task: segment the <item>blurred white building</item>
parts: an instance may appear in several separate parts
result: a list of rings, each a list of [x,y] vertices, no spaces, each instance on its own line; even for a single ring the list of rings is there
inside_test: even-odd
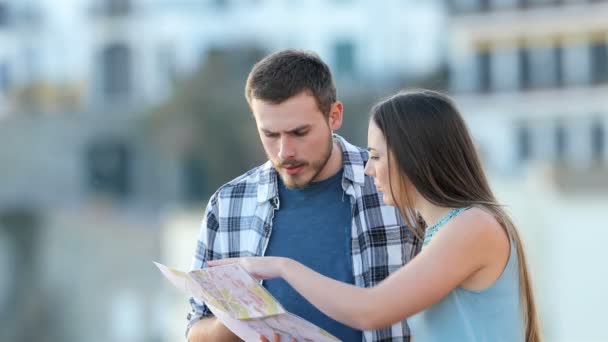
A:
[[[270,51],[288,47],[306,48],[315,51],[332,66],[337,77],[389,80],[399,77],[417,76],[434,71],[440,61],[440,34],[443,28],[444,11],[439,1],[403,1],[391,0],[382,2],[367,0],[293,0],[289,1],[273,0],[243,0],[181,1],[179,7],[174,0],[154,1],[161,14],[157,17],[161,20],[162,34],[170,39],[181,36],[185,40],[195,34],[197,52],[205,55],[209,50],[237,45],[258,45]],[[180,45],[183,57],[189,55],[184,49],[189,43],[184,41]]]
[[[133,130],[134,122],[146,109],[164,102],[171,96],[176,80],[190,76],[210,56],[219,51],[243,49],[249,47],[270,51],[288,47],[306,48],[318,52],[333,68],[341,83],[340,94],[347,92],[349,84],[366,85],[390,83],[432,72],[440,62],[439,43],[443,14],[440,1],[406,1],[336,0],[330,1],[226,0],[0,0],[0,130],[3,134],[3,144],[0,148],[0,160],[11,166],[2,173],[6,184],[0,192],[0,208],[7,202],[34,202],[42,206],[58,204],[54,193],[61,191],[63,202],[79,203],[88,194],[87,187],[101,187],[126,199],[135,193],[142,198],[158,197],[158,193],[150,194],[148,185],[156,176],[149,172],[140,172],[138,177],[132,177],[136,170],[152,170],[147,141],[129,135]],[[178,197],[180,183],[176,182],[163,192],[163,198]],[[47,177],[36,177],[39,169],[45,169]],[[14,153],[14,146],[23,146],[22,153]]]
[[[608,304],[608,275],[597,261],[608,258],[606,246],[608,239],[603,211],[608,207],[608,1],[541,0],[453,0],[448,2],[451,8],[448,45],[450,88],[474,135],[500,200],[508,206],[526,239],[547,341],[607,341],[608,335],[602,319],[603,310]]]
[[[213,51],[244,46],[258,47],[270,51],[291,46],[315,51],[330,64],[338,78],[352,81],[385,82],[421,76],[434,71],[440,63],[440,33],[443,28],[444,13],[440,1],[407,1],[335,0],[329,1],[229,0],[0,0],[0,95],[0,106],[4,113],[13,108],[5,96],[25,93],[29,90],[43,92],[47,109],[58,102],[73,101],[79,109],[107,112],[113,108],[136,109],[158,103],[170,96],[174,79],[193,70]]]
[[[451,37],[449,45],[451,88],[468,119],[478,140],[489,167],[504,172],[513,172],[530,160],[563,161],[574,168],[585,169],[608,162],[608,58],[608,1],[493,0],[453,0],[449,30]]]
[[[188,300],[166,282],[151,263],[156,260],[187,269],[196,245],[196,237],[202,213],[200,206],[186,214],[179,210],[163,215],[161,208],[186,206],[182,192],[188,185],[180,156],[170,150],[168,160],[160,158],[142,131],[140,114],[171,97],[176,80],[192,75],[201,64],[225,50],[247,51],[249,47],[270,52],[282,48],[302,48],[316,51],[333,68],[343,96],[350,84],[375,89],[425,75],[436,70],[441,60],[440,35],[444,13],[440,1],[295,0],[0,0],[0,273],[12,275],[0,278],[0,341],[174,341],[183,339]],[[196,168],[190,174],[192,178],[203,177]],[[238,59],[225,62],[244,68]]]

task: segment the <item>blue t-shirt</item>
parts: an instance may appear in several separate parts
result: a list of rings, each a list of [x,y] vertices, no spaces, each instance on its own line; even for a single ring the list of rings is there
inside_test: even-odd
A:
[[[272,232],[266,252],[266,256],[280,256],[292,258],[324,275],[343,282],[354,284],[351,254],[351,227],[352,219],[350,197],[344,194],[341,184],[343,171],[341,170],[334,176],[300,189],[288,189],[279,178],[279,191],[280,209],[275,211]],[[273,296],[281,302],[285,309],[311,322],[344,341],[361,341],[362,333],[333,320],[322,313],[309,303],[282,279],[265,280],[265,286]]]

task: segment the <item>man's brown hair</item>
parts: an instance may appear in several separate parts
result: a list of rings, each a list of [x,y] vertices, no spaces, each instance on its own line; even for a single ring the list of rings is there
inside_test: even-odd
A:
[[[336,90],[330,69],[320,58],[317,54],[308,51],[292,49],[287,49],[270,54],[253,66],[246,83],[245,95],[250,105],[253,98],[276,104],[280,103],[304,91],[308,92],[315,98],[318,108],[324,115],[328,117],[331,106],[336,100]]]

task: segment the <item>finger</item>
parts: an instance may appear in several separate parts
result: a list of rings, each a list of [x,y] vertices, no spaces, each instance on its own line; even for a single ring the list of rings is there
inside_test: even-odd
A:
[[[238,263],[239,259],[240,258],[224,258],[226,259],[223,259],[211,260],[206,263],[211,267],[220,266],[229,264]]]
[[[274,333],[274,342],[280,342],[281,337],[280,336],[278,333]]]
[[[260,342],[270,342],[265,336],[261,335],[260,336]]]

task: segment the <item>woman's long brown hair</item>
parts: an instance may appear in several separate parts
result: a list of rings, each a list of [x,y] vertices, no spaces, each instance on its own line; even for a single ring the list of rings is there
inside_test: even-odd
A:
[[[410,198],[407,193],[408,184],[416,188],[419,194],[435,205],[452,208],[478,207],[492,214],[503,228],[516,248],[518,259],[520,299],[522,307],[525,326],[525,342],[541,342],[540,326],[529,271],[521,238],[513,222],[500,204],[498,204],[488,182],[465,122],[453,103],[447,96],[428,90],[416,90],[399,93],[373,106],[371,120],[383,132],[387,145],[387,150],[394,161],[389,160],[389,165],[396,165],[400,175],[401,193],[393,196],[404,218],[420,239],[424,234],[424,228],[418,220]]]

